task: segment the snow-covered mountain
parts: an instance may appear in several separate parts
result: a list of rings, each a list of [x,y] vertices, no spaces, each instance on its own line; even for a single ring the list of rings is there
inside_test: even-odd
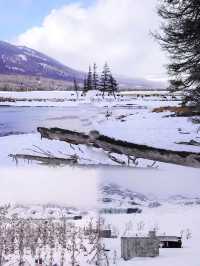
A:
[[[17,46],[10,44],[6,42],[0,41],[0,74],[24,75],[44,77],[52,79],[60,79],[64,80],[71,81],[75,78],[80,81],[83,77],[83,73],[72,69],[45,55],[32,49],[22,46]]]
[[[135,192],[129,189],[124,189],[118,185],[117,184],[109,183],[111,184],[102,185],[100,188],[102,195],[104,195],[104,197],[108,197],[112,198],[118,197],[122,199],[128,199],[133,202],[133,201],[138,202],[146,202],[148,199],[145,195],[141,193]]]
[[[155,196],[151,195],[151,196],[140,193],[127,188],[124,188],[114,183],[108,183],[106,184],[101,184],[100,188],[100,195],[99,199],[101,203],[102,203],[104,207],[132,207],[132,208],[137,206],[140,208],[144,207],[155,208],[159,207],[166,204],[174,205],[189,206],[196,206],[200,205],[200,198],[198,197],[189,197],[182,195],[173,195],[166,198],[164,198],[160,199]]]
[[[0,40],[0,75],[3,74],[13,76],[22,75],[25,77],[30,77],[30,76],[43,78],[47,78],[51,80],[72,81],[75,79],[82,82],[85,75],[85,73],[80,71],[75,70],[69,67],[62,64],[48,56],[35,50],[28,48],[24,46],[17,46]],[[116,76],[121,88],[124,89],[161,89],[166,88],[166,84],[162,82],[157,82],[141,78],[128,78],[121,76]],[[12,79],[12,84],[9,86],[11,90],[16,84],[20,83],[21,79]],[[25,80],[24,84],[28,87],[32,88],[37,86],[37,83],[31,84],[29,80]],[[10,79],[6,78],[4,82],[3,87],[10,83]],[[60,89],[66,88],[66,84],[59,85]]]

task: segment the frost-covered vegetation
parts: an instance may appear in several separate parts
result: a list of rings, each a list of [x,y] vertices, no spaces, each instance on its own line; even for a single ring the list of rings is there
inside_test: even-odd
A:
[[[103,226],[103,223],[101,219],[91,218],[81,223],[69,222],[64,216],[56,219],[25,219],[14,216],[9,219],[4,216],[6,212],[6,207],[1,207],[0,232],[0,265],[58,265],[62,266],[67,265],[108,265],[107,256],[103,245],[100,238],[100,231]]]

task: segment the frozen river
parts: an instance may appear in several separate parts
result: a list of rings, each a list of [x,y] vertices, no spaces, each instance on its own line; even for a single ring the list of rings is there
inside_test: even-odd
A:
[[[85,128],[91,128],[92,124],[91,122],[94,117],[94,113],[97,108],[87,106],[87,110],[83,108],[77,107],[14,107],[0,106],[0,137],[14,134],[33,133],[37,132],[37,127],[41,126],[52,127],[59,127],[71,129],[82,130]]]
[[[58,107],[31,107],[1,106],[0,109],[0,167],[9,173],[9,179],[6,177],[8,187],[10,187],[9,180],[12,182],[12,178],[16,169],[15,164],[8,156],[9,154],[26,153],[37,146],[44,150],[48,150],[60,157],[60,152],[66,153],[71,152],[79,152],[70,149],[61,142],[55,142],[43,139],[41,140],[39,134],[27,134],[37,132],[37,127],[58,127],[80,131],[88,131],[92,129],[97,129],[103,134],[120,138],[135,142],[163,148],[199,151],[199,147],[182,146],[175,143],[177,141],[186,141],[198,137],[196,131],[197,125],[193,124],[185,118],[176,118],[166,117],[166,114],[157,114],[151,112],[151,105],[157,105],[161,103],[153,103],[141,102],[132,102],[132,105],[118,105],[110,107],[97,106],[89,104],[81,104],[76,106]],[[83,157],[92,159],[97,163],[91,168],[84,167],[86,177],[90,175],[92,169],[98,177],[98,180],[103,183],[116,183],[127,188],[148,194],[153,193],[160,197],[172,194],[178,194],[199,195],[199,169],[189,168],[157,163],[158,168],[152,169],[146,169],[122,168],[109,166],[105,167],[98,166],[99,161],[103,163],[103,155],[91,150],[85,150],[85,154],[79,154]],[[19,166],[22,167],[27,174],[32,173],[26,162],[21,161]],[[69,170],[67,166],[64,171],[67,174]],[[189,134],[180,134],[180,130],[184,133]],[[41,181],[41,188],[44,189],[43,185]],[[111,115],[107,116],[110,111]],[[56,180],[52,177],[52,181]],[[40,183],[39,179],[36,183]],[[81,168],[81,175],[83,173]]]

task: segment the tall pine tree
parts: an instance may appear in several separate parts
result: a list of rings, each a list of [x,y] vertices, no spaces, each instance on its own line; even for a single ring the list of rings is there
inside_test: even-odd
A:
[[[108,94],[113,94],[115,97],[115,93],[118,89],[118,84],[116,80],[113,76],[107,63],[105,63],[101,76],[100,81],[97,72],[97,67],[95,63],[93,66],[93,73],[90,66],[89,69],[87,76],[84,80],[84,83],[83,90],[85,93],[90,90],[99,90],[103,92],[103,97],[107,91]]]
[[[88,90],[87,83],[87,78],[84,78],[83,91],[85,94]]]
[[[113,74],[110,74],[109,79],[109,92],[111,92],[115,98],[115,93],[117,92],[118,88],[118,84],[116,80],[112,75]]]
[[[93,88],[94,90],[98,90],[99,88],[99,83],[97,71],[97,67],[96,63],[94,63],[93,68]]]
[[[186,91],[185,103],[191,103],[200,108],[200,0],[161,0],[161,4],[158,8],[158,13],[163,20],[160,34],[155,34],[155,36],[159,41],[163,49],[169,53],[170,57],[170,63],[168,66],[168,72],[172,79],[171,82],[171,88],[175,90],[180,89]]]
[[[111,73],[109,67],[107,63],[105,63],[101,76],[100,83],[100,89],[103,93],[103,98],[105,94],[105,92],[108,92],[110,88],[110,77]]]
[[[88,91],[93,89],[93,76],[92,78],[93,74],[92,76],[91,66],[89,66],[89,69],[87,79],[87,89]]]

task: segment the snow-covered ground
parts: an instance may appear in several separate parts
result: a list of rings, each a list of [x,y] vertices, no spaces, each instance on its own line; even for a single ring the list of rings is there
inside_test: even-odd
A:
[[[11,91],[0,91],[0,97],[10,98],[23,99],[57,99],[74,98],[71,96],[77,96],[76,92],[72,91],[25,91],[21,92]],[[135,90],[131,91],[122,91],[117,94],[121,95],[126,96],[144,95],[148,96],[153,95],[157,96],[162,95],[171,95],[173,94],[170,93],[166,90],[161,91],[151,90]],[[88,93],[89,97],[98,95],[102,95],[97,91],[95,93],[93,92]],[[80,96],[81,98],[82,93],[78,91],[78,96]],[[177,96],[181,94],[179,93],[175,93],[173,95],[175,96]]]
[[[108,239],[104,240],[107,249],[110,249],[109,255],[110,259],[110,264],[113,265],[114,250],[117,250],[117,265],[123,266],[127,265],[146,266],[168,266],[172,265],[181,266],[199,266],[199,244],[200,234],[199,230],[200,216],[200,206],[180,206],[165,203],[162,207],[151,209],[144,209],[142,214],[134,214],[132,215],[124,214],[104,215],[105,222],[111,225],[118,234],[118,238],[112,240]],[[160,249],[160,253],[159,257],[153,258],[135,258],[129,261],[125,261],[121,258],[120,243],[120,238],[126,231],[129,236],[133,236],[136,234],[147,235],[149,230],[157,229],[157,234],[160,235],[167,234],[165,235],[179,236],[183,233],[183,248],[179,249]],[[191,234],[191,239],[187,240],[186,236],[189,231]],[[137,230],[142,226],[142,230]]]
[[[0,200],[1,204],[9,204],[36,205],[54,205],[66,207],[75,207],[85,209],[96,208],[97,204],[97,192],[98,176],[94,169],[83,169],[71,167],[51,168],[44,166],[40,166],[34,167],[30,165],[26,167],[1,167],[0,192]],[[41,216],[41,212],[37,215]]]
[[[136,143],[174,150],[200,152],[200,146],[177,144],[179,142],[200,141],[200,125],[192,122],[190,118],[178,117],[171,117],[169,112],[159,113],[152,113],[153,108],[163,106],[174,106],[180,103],[171,96],[158,96],[138,97],[134,95],[114,98],[89,95],[76,101],[76,94],[72,95],[66,92],[38,92],[10,93],[1,92],[0,97],[31,99],[33,101],[2,102],[3,107],[0,107],[0,145],[0,200],[2,204],[11,202],[10,217],[16,213],[25,218],[32,217],[60,217],[70,208],[75,207],[71,213],[79,213],[84,210],[92,216],[101,208],[128,208],[135,205],[142,210],[142,214],[102,214],[105,219],[105,225],[111,225],[118,234],[118,238],[105,241],[106,248],[110,249],[109,255],[112,266],[114,250],[117,250],[117,265],[156,266],[175,266],[199,266],[198,254],[199,250],[198,244],[200,240],[199,226],[200,222],[200,207],[199,203],[200,193],[200,170],[192,168],[161,163],[156,163],[153,168],[149,167],[152,163],[139,160],[138,167],[122,167],[111,161],[103,151],[86,147],[71,147],[65,143],[40,138],[36,130],[38,126],[58,127],[86,132],[94,129],[106,135]],[[183,229],[184,235],[183,249],[161,249],[159,258],[136,258],[127,262],[123,261],[120,257],[120,238],[124,233],[125,228],[129,227],[129,234],[135,234],[140,223],[144,224],[141,234],[145,234],[151,229],[157,227],[159,235],[163,233],[179,235]],[[31,162],[13,161],[8,155],[17,153],[42,155],[45,151],[58,157],[78,154],[80,166],[69,166],[58,168],[52,168]],[[123,191],[112,195],[104,194],[101,189],[99,196],[98,188],[100,184],[107,185],[116,183]],[[189,229],[192,234],[192,238],[188,240],[184,239]],[[122,156],[121,159],[127,162],[127,158]],[[50,100],[36,101],[47,98]],[[32,107],[41,105],[46,107]],[[106,201],[101,203],[103,197]]]
[[[181,98],[180,94],[171,93],[167,91],[149,91],[146,90],[142,91],[123,91],[116,93],[115,97],[106,94],[102,98],[102,93],[98,91],[91,91],[86,94],[82,93],[81,91],[77,92],[71,91],[30,91],[21,92],[9,91],[5,91],[0,92],[0,101],[1,105],[18,106],[76,106],[82,104],[86,104],[91,103],[96,106],[102,106],[107,105],[111,106],[117,103],[129,103],[133,100],[141,99],[147,101],[160,101],[158,100],[166,101],[170,100],[174,102],[178,102]]]
[[[113,200],[120,201],[120,208],[127,208],[127,202],[134,201],[135,205],[131,207],[138,207],[142,209],[142,213],[136,214],[101,214],[101,218],[103,222],[102,228],[106,229],[111,228],[112,234],[117,238],[109,239],[101,239],[101,244],[105,246],[106,252],[109,259],[109,265],[118,265],[122,266],[134,264],[138,266],[142,265],[147,266],[161,265],[166,266],[174,265],[181,266],[198,266],[199,262],[198,258],[199,254],[199,244],[200,234],[199,230],[200,216],[200,201],[196,198],[188,198],[178,195],[168,198],[162,199],[154,195],[149,196],[145,194],[139,193],[128,188],[124,188],[116,184],[110,184],[105,186],[101,186],[100,193],[103,197],[109,197]],[[182,236],[183,248],[179,249],[160,249],[160,253],[159,257],[153,258],[134,258],[129,261],[125,261],[121,258],[120,241],[120,236],[143,236],[148,234],[149,230],[156,230],[157,235],[161,235]],[[94,225],[96,220],[97,212],[93,211],[86,212],[82,212],[74,208],[68,208],[57,205],[23,205],[18,204],[9,208],[7,217],[13,217],[26,218],[30,217],[38,219],[43,218],[48,219],[54,218],[59,219],[65,216],[68,222],[74,221],[69,218],[74,215],[83,215],[83,219],[76,222],[76,226],[85,227],[92,218]],[[54,249],[54,261],[60,262],[59,248]],[[81,258],[82,251],[78,257],[81,265],[89,265],[86,257]],[[161,204],[153,207],[148,204],[156,200]],[[107,203],[100,201],[98,205],[107,208]],[[18,254],[16,254],[14,258],[15,263],[10,265],[15,265]],[[29,256],[29,262],[34,262],[33,258]],[[14,256],[9,256],[10,264]],[[27,258],[28,253],[26,252],[25,257]],[[67,259],[64,265],[67,265]],[[46,250],[47,254],[50,251]]]
[[[101,185],[100,189],[101,193],[101,197],[100,201],[103,208],[114,208],[112,214],[101,214],[107,227],[112,229],[112,234],[118,238],[104,239],[103,242],[109,251],[110,265],[114,265],[113,261],[116,261],[115,265],[138,265],[150,266],[159,265],[167,266],[174,265],[183,265],[185,266],[190,265],[195,266],[199,265],[198,257],[199,249],[198,243],[200,238],[199,228],[200,216],[200,198],[194,197],[193,198],[176,195],[168,197],[166,193],[162,193],[163,197],[157,192],[155,188],[150,188],[153,194],[149,195],[131,189],[130,187],[134,187],[134,182],[129,181],[129,187],[126,180],[126,187],[121,180],[115,180],[115,183],[108,183],[108,181]],[[182,237],[183,247],[182,249],[160,249],[160,253],[159,257],[153,258],[135,258],[129,261],[124,261],[121,257],[120,237],[125,236],[148,236],[148,231],[156,230],[156,235],[165,235]],[[116,214],[115,211],[120,208],[140,208],[142,212],[135,214]],[[180,188],[176,190],[180,193]],[[138,187],[135,183],[135,189]],[[163,182],[158,180],[158,183]],[[119,183],[123,184],[121,187]]]

